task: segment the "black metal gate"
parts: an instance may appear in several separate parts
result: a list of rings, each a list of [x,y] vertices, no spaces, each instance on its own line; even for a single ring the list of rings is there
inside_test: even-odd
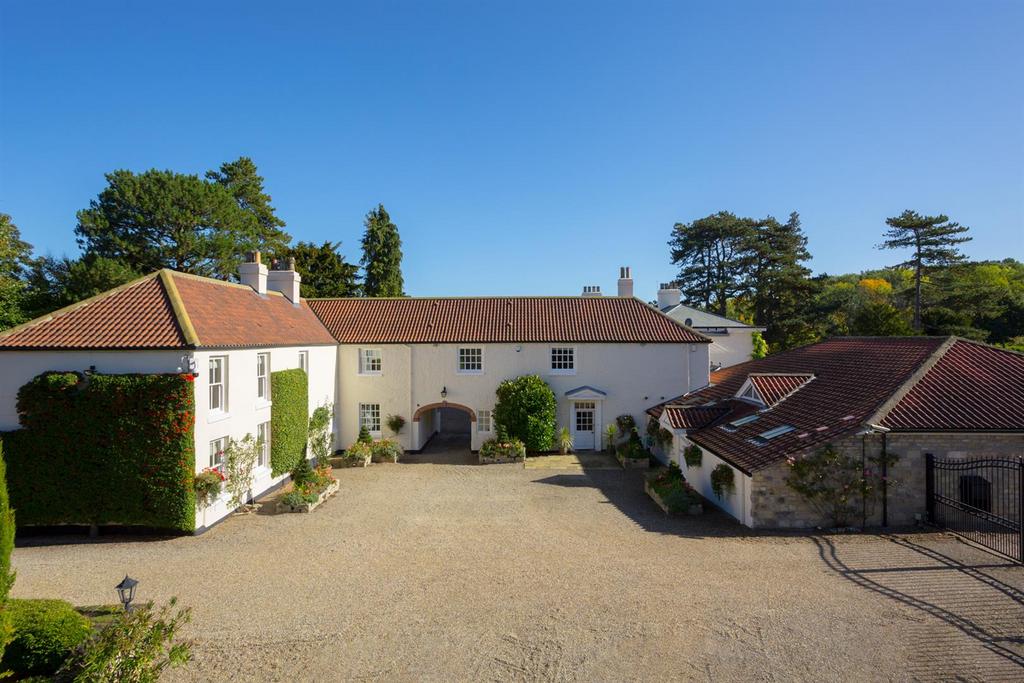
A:
[[[926,454],[926,491],[929,521],[1018,562],[1024,563],[1024,528],[1021,523],[1024,510],[1024,458],[952,460],[941,460]]]

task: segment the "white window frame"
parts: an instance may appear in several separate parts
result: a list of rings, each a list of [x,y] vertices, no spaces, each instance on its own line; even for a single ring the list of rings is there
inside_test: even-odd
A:
[[[576,346],[551,346],[549,349],[549,371],[551,375],[576,375],[578,368],[578,351]],[[555,356],[556,352],[562,352],[563,357],[566,351],[571,352],[571,358],[572,368],[555,368],[556,361]],[[565,364],[564,356],[559,363]]]
[[[359,375],[376,376],[382,375],[383,363],[383,356],[381,348],[359,348]],[[372,367],[375,363],[377,369],[368,369],[368,366]]]
[[[270,455],[270,433],[271,425],[270,420],[257,424],[257,443],[258,449],[257,466],[262,467],[268,467]]]
[[[365,426],[371,435],[375,435],[379,436],[381,433],[381,404],[377,403],[358,403],[358,426],[360,430]]]
[[[477,431],[480,432],[489,433],[493,431],[493,414],[492,410],[477,410]]]
[[[468,346],[457,348],[457,374],[466,375],[480,375],[484,374],[484,348],[481,346]],[[470,368],[464,368],[463,363],[464,359],[463,354],[464,351],[472,352],[474,351],[479,353],[479,368],[474,369]]]
[[[309,372],[309,351],[299,351],[298,355],[299,363],[299,368],[305,371],[308,376]]]
[[[209,385],[208,399],[210,413],[216,416],[226,415],[228,411],[228,356],[211,356],[209,360],[207,377]],[[215,364],[219,364],[219,381],[215,382],[213,375]],[[218,405],[214,406],[216,396],[218,397],[216,401]]]
[[[270,403],[271,399],[270,392],[270,377],[271,355],[269,352],[257,353],[257,400],[263,403]]]
[[[209,442],[210,451],[209,454],[209,468],[217,470],[222,472],[225,465],[225,458],[224,454],[228,444],[228,437],[224,436],[213,440]]]

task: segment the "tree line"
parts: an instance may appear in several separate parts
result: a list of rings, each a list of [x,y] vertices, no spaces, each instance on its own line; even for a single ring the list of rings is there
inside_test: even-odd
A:
[[[763,336],[771,353],[834,336],[956,335],[1024,350],[1024,264],[1011,258],[1000,261],[968,261],[959,247],[970,240],[967,228],[942,215],[928,216],[909,210],[886,220],[879,249],[907,251],[910,255],[901,262],[875,270],[841,275],[812,275],[806,263],[811,257],[798,213],[792,213],[784,223],[774,218],[741,217],[725,211],[674,226],[669,241],[671,263],[679,267],[677,283],[688,305],[767,328]]]
[[[77,257],[35,255],[10,215],[0,213],[0,331],[163,268],[226,280],[234,278],[245,253],[258,250],[271,259],[295,258],[303,297],[403,296],[402,244],[398,229],[382,204],[365,215],[359,266],[348,262],[341,252],[341,241],[295,242],[285,230],[286,222],[277,214],[254,161],[243,156],[201,176],[154,169],[138,173],[120,169],[105,175],[107,186],[76,215],[75,237],[81,252]]]

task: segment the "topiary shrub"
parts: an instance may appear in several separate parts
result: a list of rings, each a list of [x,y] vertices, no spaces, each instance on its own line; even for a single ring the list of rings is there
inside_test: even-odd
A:
[[[48,372],[34,378],[19,390],[17,404],[22,429],[3,435],[11,501],[21,525],[94,524],[124,524],[192,532],[195,527],[194,377],[188,374],[113,375]]]
[[[5,649],[0,669],[12,671],[16,676],[48,676],[54,674],[78,646],[87,639],[92,630],[90,621],[76,611],[71,604],[60,600],[45,599],[23,600],[12,599],[8,601],[6,608],[14,630],[14,637]]]
[[[497,398],[493,413],[495,424],[501,434],[517,438],[523,441],[529,451],[540,452],[549,450],[555,438],[557,411],[557,401],[550,387],[537,375],[525,375],[519,377],[502,381],[496,391]]]
[[[308,381],[306,373],[301,369],[288,369],[271,373],[271,394],[273,398],[271,417],[271,468],[273,477],[291,471],[305,456],[308,437]]]
[[[712,471],[710,475],[710,481],[712,489],[716,496],[720,499],[727,495],[731,495],[735,490],[734,471],[731,467],[723,463],[719,463]]]
[[[6,644],[13,634],[10,616],[6,608],[9,592],[14,582],[15,575],[10,569],[10,556],[14,545],[15,527],[15,519],[14,512],[10,509],[6,481],[6,467],[3,456],[3,445],[0,441],[0,660],[2,660]],[[0,673],[4,668],[0,667]]]
[[[372,444],[373,440],[372,436],[368,429],[365,425],[361,425],[357,439],[357,442],[367,444]]]
[[[690,444],[684,451],[683,456],[688,467],[700,467],[702,463],[702,450],[694,444]]]

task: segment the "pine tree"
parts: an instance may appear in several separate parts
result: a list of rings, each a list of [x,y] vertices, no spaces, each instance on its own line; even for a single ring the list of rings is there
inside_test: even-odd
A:
[[[226,188],[234,197],[240,208],[253,216],[259,225],[257,247],[267,253],[278,251],[288,244],[290,236],[282,230],[286,225],[285,221],[279,218],[270,203],[272,199],[264,190],[264,178],[259,175],[256,165],[251,158],[241,157],[234,161],[222,164],[219,170],[206,172],[206,179],[219,184]]]
[[[740,218],[729,212],[723,211],[686,224],[675,223],[669,244],[673,264],[680,266],[677,282],[687,301],[726,316],[728,300],[746,290],[751,256],[750,245],[755,223],[748,218]]]
[[[893,267],[914,269],[914,299],[913,330],[921,331],[921,293],[923,277],[930,269],[962,262],[965,257],[956,246],[973,239],[963,235],[969,228],[950,221],[946,215],[924,216],[907,209],[900,216],[888,218],[886,222],[889,228],[884,235],[886,239],[878,248],[885,249],[913,249],[911,258]]]
[[[810,270],[802,264],[811,258],[807,248],[807,239],[802,229],[799,214],[793,211],[785,224],[770,216],[758,222],[750,238],[749,250],[751,254],[747,296],[751,299],[755,324],[766,328],[765,340],[774,351],[792,346],[794,336],[798,337],[803,324],[801,312],[814,287],[809,280]]]
[[[346,297],[357,296],[359,292],[358,266],[348,263],[339,251],[341,243],[326,241],[321,245],[302,241],[278,254],[278,258],[295,257],[297,271],[301,277],[301,297],[306,298],[329,297]]]
[[[370,297],[395,297],[404,296],[404,284],[401,269],[402,254],[401,247],[401,239],[397,228],[381,203],[376,209],[369,212],[365,220],[365,230],[362,240],[362,256],[361,263],[364,269],[364,295]]]

